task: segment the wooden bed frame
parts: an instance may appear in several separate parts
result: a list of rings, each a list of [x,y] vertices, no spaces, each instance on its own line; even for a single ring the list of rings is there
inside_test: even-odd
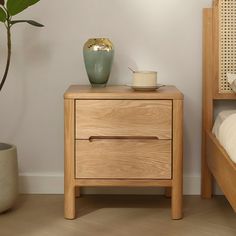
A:
[[[219,93],[219,80],[220,54],[219,45],[220,41],[219,26],[219,8],[220,0],[218,0],[213,2],[213,8],[204,9],[203,14],[204,27],[203,38],[203,99],[202,144],[202,181],[201,190],[203,198],[211,198],[213,190],[213,176],[236,213],[236,164],[231,160],[226,152],[212,133],[214,114],[214,102],[218,100],[236,100],[236,94],[228,92],[224,93]]]

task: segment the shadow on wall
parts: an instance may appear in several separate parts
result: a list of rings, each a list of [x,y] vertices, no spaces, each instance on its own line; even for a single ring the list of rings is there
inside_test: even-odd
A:
[[[53,47],[53,43],[48,41],[49,42],[42,41],[42,37],[39,37],[45,32],[41,32],[45,29],[36,30],[32,29],[30,30],[26,28],[25,27],[25,31],[22,33],[23,37],[22,43],[20,46],[25,55],[25,59],[29,64],[26,66],[33,66],[37,67],[42,64],[47,64],[51,61],[53,52],[52,51],[57,49]]]
[[[6,116],[11,117],[11,125],[8,126],[7,131],[7,135],[6,139],[10,140],[14,140],[18,133],[25,115],[28,109],[27,106],[29,98],[28,93],[30,89],[27,79],[34,80],[35,78],[30,76],[32,70],[40,71],[41,65],[49,64],[52,56],[52,44],[44,42],[40,36],[43,33],[38,29],[29,29],[29,27],[25,27],[24,31],[22,32],[22,39],[20,44],[16,44],[13,38],[13,46],[12,53],[13,55],[10,67],[9,77],[7,80],[6,84],[12,82],[12,74],[17,75],[16,88],[18,108],[20,107],[20,109],[11,110],[11,108],[4,106],[4,110],[9,112],[6,112]],[[9,89],[4,88],[1,95],[2,97],[6,97],[5,100],[10,102],[14,100],[8,95],[11,95],[12,91],[6,91]],[[43,72],[40,79],[48,79]],[[19,32],[13,32],[13,36],[20,33]],[[37,79],[36,83],[41,83]],[[41,29],[42,31],[45,29]]]

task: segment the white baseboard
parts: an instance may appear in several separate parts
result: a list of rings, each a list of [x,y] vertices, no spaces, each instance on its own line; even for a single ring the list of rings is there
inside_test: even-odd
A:
[[[64,190],[64,179],[63,174],[50,174],[52,173],[46,174],[34,174],[24,173],[20,175],[20,192],[26,194],[63,194]],[[163,188],[83,188],[83,193],[86,194],[163,194]],[[200,184],[201,180],[200,176],[184,176],[184,195],[200,195]],[[221,194],[220,190],[216,186],[216,194]]]

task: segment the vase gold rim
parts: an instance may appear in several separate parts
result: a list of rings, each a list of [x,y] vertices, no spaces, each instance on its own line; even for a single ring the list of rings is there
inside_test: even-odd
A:
[[[97,38],[93,37],[95,38],[90,38],[87,40],[109,40],[110,42],[110,39],[106,37],[99,37]]]
[[[108,51],[112,51],[114,50],[114,46],[112,42],[111,42],[109,38],[91,38],[89,39],[88,39],[84,45],[84,49],[86,49],[94,51],[98,51],[103,50]]]

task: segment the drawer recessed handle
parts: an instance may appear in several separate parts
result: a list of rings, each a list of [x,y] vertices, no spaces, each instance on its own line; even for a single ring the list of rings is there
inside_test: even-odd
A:
[[[97,140],[159,140],[159,138],[155,136],[91,136],[89,139],[90,142]]]

